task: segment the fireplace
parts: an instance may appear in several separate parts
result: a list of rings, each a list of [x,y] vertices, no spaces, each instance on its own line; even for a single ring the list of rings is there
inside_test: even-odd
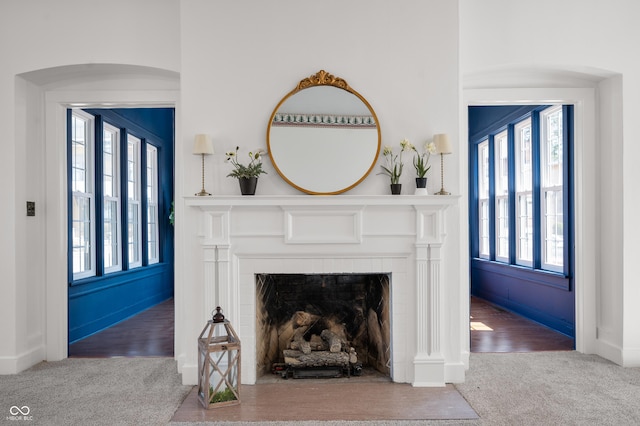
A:
[[[242,384],[255,384],[260,376],[270,371],[270,364],[279,363],[281,355],[271,355],[266,352],[281,350],[279,343],[273,346],[267,342],[279,337],[270,321],[283,322],[290,313],[274,314],[270,309],[271,277],[288,276],[291,282],[288,286],[319,292],[328,285],[341,287],[351,280],[362,280],[382,285],[389,294],[380,300],[386,307],[382,315],[371,306],[376,303],[367,301],[361,312],[344,314],[353,318],[359,315],[367,318],[371,309],[385,325],[379,330],[383,337],[378,343],[363,345],[359,348],[364,364],[381,370],[395,382],[410,383],[415,386],[444,386],[445,380],[458,381],[464,380],[464,355],[456,352],[464,338],[462,328],[457,326],[458,305],[455,271],[458,260],[450,256],[449,285],[445,285],[443,271],[446,234],[445,211],[457,202],[456,196],[332,196],[218,196],[214,198],[187,197],[186,204],[201,209],[200,245],[203,263],[202,320],[206,319],[215,306],[222,306],[226,316],[233,324],[242,342]],[[357,306],[364,297],[361,290],[348,290],[356,296],[331,296],[338,300],[348,297]],[[314,302],[308,300],[292,302],[301,312]],[[260,312],[267,312],[267,318],[256,317]],[[369,328],[362,332],[367,334],[375,332]]]
[[[256,274],[256,345],[257,377],[279,373],[283,378],[294,377],[340,377],[344,375],[361,375],[363,370],[374,370],[390,378],[391,355],[390,336],[391,328],[389,274]]]

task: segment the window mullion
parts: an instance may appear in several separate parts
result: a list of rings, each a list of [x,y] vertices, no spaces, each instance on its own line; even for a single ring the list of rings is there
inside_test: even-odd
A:
[[[121,243],[120,247],[123,270],[128,270],[130,260],[128,254],[128,225],[129,221],[128,206],[128,151],[127,147],[128,141],[128,132],[126,129],[122,129],[120,133],[120,144],[121,148],[120,153],[120,164],[124,165],[120,169],[120,182],[121,198],[122,202],[120,203],[122,223],[121,230]]]
[[[140,242],[142,246],[141,249],[141,259],[142,265],[148,265],[148,228],[147,230],[148,216],[147,177],[147,146],[146,139],[142,138],[140,141],[139,151],[140,183],[139,181],[140,189],[140,218],[141,238]]]
[[[565,105],[562,112],[563,118],[563,161],[565,166],[563,172],[563,208],[564,222],[570,226],[564,226],[563,233],[564,242],[569,242],[573,241],[574,235],[573,182],[573,105]],[[569,244],[565,244],[563,272],[565,276],[569,277],[573,268],[573,251]]]

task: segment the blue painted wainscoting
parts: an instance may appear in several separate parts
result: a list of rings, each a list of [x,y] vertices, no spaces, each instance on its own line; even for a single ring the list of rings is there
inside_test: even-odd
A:
[[[535,271],[529,268],[506,265],[480,259],[472,259],[471,266],[472,294],[539,323],[545,325],[570,337],[575,338],[575,330],[574,325],[575,311],[574,294],[571,280],[558,274]]]
[[[166,264],[156,264],[148,267],[122,273],[115,273],[108,279],[103,279],[92,283],[88,282],[78,286],[74,286],[69,289],[69,344],[77,341],[129,318],[147,309],[173,297],[173,267]]]

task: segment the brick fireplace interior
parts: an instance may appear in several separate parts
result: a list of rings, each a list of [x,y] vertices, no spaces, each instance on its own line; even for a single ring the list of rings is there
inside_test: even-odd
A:
[[[387,377],[391,377],[391,349],[390,279],[388,274],[256,274],[256,371],[258,379],[274,373],[274,366],[284,363],[283,351],[290,349],[296,326],[294,316],[302,314],[315,319],[304,332],[304,340],[317,342],[323,330],[330,328],[342,335],[347,344],[347,352],[352,347],[357,355],[357,361],[365,372],[374,371]]]

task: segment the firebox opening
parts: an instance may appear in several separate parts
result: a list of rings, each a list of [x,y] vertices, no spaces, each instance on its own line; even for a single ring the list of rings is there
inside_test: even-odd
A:
[[[256,333],[257,378],[269,374],[281,374],[284,378],[289,372],[295,377],[337,377],[343,374],[359,375],[363,371],[373,370],[390,378],[391,353],[390,344],[390,279],[388,274],[256,274]]]

